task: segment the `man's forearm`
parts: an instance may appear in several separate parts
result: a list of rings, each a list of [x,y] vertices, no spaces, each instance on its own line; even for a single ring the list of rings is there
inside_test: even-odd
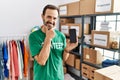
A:
[[[68,59],[69,55],[69,50],[65,48],[64,51],[63,56],[63,60],[66,61]]]
[[[43,47],[40,52],[37,56],[37,60],[40,65],[45,65],[46,62],[49,56],[50,52],[51,40],[46,38],[45,39],[43,46]]]

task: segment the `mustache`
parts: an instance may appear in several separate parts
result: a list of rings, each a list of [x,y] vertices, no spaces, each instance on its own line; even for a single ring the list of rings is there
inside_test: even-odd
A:
[[[48,21],[47,20],[46,24],[50,24],[55,25],[55,23],[52,23]]]

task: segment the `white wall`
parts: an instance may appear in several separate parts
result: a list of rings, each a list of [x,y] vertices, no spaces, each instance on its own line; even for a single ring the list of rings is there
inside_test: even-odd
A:
[[[79,1],[81,0],[60,0],[60,3],[58,4],[65,4],[73,2]]]
[[[59,6],[57,5],[73,2],[78,1],[80,0],[0,0],[0,36],[6,36],[13,35],[11,36],[17,35],[21,35],[28,34],[33,26],[40,25],[38,26],[42,25],[42,22],[41,15],[43,7],[47,4],[53,4]]]
[[[42,23],[41,15],[43,7],[47,4],[53,4],[58,5],[58,2],[55,0],[0,0],[0,36],[16,35],[20,35],[27,34],[29,33],[31,28],[36,25],[41,25]]]

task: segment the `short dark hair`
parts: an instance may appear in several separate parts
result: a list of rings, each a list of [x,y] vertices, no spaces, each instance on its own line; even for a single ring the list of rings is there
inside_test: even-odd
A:
[[[57,10],[59,15],[59,8],[53,5],[49,5],[51,4],[47,5],[46,5],[43,10],[43,13],[41,14],[45,15],[46,10],[49,9]]]

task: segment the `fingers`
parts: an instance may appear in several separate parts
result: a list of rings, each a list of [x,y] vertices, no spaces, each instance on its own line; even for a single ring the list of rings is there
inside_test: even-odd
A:
[[[44,26],[46,32],[48,32],[48,30],[47,26]]]
[[[70,43],[70,39],[66,39],[66,42],[69,43]]]
[[[78,37],[76,37],[77,43],[78,41]]]

